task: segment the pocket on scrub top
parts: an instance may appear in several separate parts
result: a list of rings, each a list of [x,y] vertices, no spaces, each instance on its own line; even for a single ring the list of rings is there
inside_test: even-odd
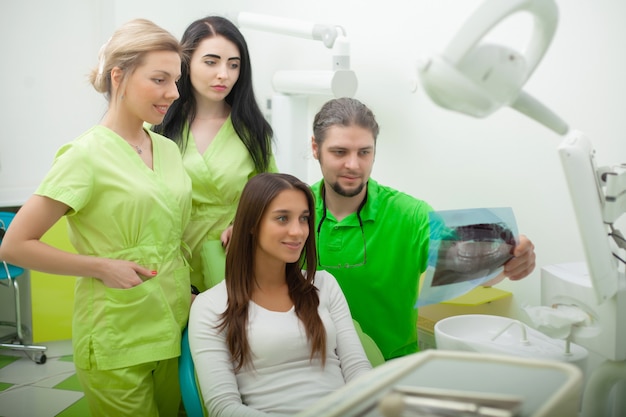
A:
[[[163,334],[172,334],[178,331],[172,312],[169,306],[157,279],[153,278],[137,286],[127,289],[105,288],[105,298],[104,318],[106,323],[105,337],[107,345],[114,346],[121,350],[139,345],[149,344],[153,342],[163,342]]]

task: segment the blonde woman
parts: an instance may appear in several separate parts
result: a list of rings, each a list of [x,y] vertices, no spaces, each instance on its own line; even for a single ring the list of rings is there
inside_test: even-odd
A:
[[[176,82],[180,76],[181,54],[179,43],[172,35],[150,21],[139,19],[122,25],[101,49],[97,66],[89,77],[94,88],[108,99],[108,109],[101,122],[59,150],[52,167],[34,194],[18,212],[0,247],[0,257],[17,265],[54,274],[77,276],[73,326],[73,344],[75,365],[93,416],[175,416],[181,402],[177,374],[177,358],[180,353],[180,334],[187,321],[191,298],[188,266],[183,256],[182,234],[190,218],[191,204],[191,183],[184,169],[179,151],[173,142],[144,128],[144,123],[158,124],[179,95]],[[39,238],[63,216],[67,217],[71,242],[79,254],[68,253],[42,243]]]

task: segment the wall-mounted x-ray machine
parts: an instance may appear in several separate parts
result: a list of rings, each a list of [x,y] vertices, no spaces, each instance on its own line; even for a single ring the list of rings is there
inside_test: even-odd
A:
[[[339,25],[326,25],[291,19],[245,12],[241,12],[230,17],[238,27],[259,30],[288,36],[321,41],[326,48],[332,49],[332,58],[328,70],[299,70],[293,71],[281,70],[274,73],[272,85],[275,92],[271,101],[271,123],[275,136],[275,157],[280,170],[306,180],[308,162],[310,155],[310,141],[308,111],[308,100],[311,95],[325,95],[331,97],[353,97],[356,92],[358,84],[356,74],[350,68],[350,45],[345,30]]]
[[[504,106],[512,107],[564,137],[558,149],[568,184],[585,251],[586,263],[547,266],[542,269],[542,304],[555,308],[576,308],[586,319],[572,325],[570,336],[572,341],[608,359],[600,367],[592,372],[584,392],[582,410],[582,417],[609,415],[611,390],[626,390],[626,328],[618,319],[626,317],[626,297],[624,268],[626,241],[616,227],[616,222],[626,210],[626,167],[596,167],[593,146],[584,133],[572,129],[552,111],[521,89],[544,55],[556,30],[558,11],[554,0],[487,0],[471,16],[441,54],[424,61],[418,71],[424,89],[435,103],[445,108],[476,117],[485,117]],[[518,12],[528,12],[533,18],[533,31],[525,52],[521,53],[508,47],[481,42],[487,33],[509,16]],[[615,401],[613,409],[617,415],[626,415],[626,406]],[[617,400],[626,396],[621,392],[615,395]]]

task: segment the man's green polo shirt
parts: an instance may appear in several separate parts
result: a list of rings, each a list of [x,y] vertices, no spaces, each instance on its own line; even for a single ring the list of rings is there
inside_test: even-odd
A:
[[[336,277],[348,301],[353,318],[359,322],[364,331],[374,339],[386,359],[407,355],[418,351],[417,338],[417,311],[415,307],[418,295],[420,277],[427,267],[429,238],[429,212],[433,210],[427,203],[394,189],[378,184],[375,180],[369,179],[366,202],[360,211],[363,228],[362,232],[356,212],[339,221],[327,210],[317,238],[319,269],[327,270]],[[323,180],[312,186],[316,201],[316,225],[323,219],[324,205],[321,193]]]

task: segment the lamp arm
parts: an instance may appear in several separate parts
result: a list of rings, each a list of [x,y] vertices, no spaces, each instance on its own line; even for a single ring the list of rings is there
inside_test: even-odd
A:
[[[235,15],[229,17],[238,27],[253,29],[302,38],[321,41],[327,48],[332,49],[338,36],[346,34],[342,27],[335,25],[327,25],[298,20],[247,12],[240,12]]]
[[[561,135],[565,135],[569,130],[569,125],[555,113],[532,96],[521,90],[517,98],[510,106],[511,107],[533,119]]]

